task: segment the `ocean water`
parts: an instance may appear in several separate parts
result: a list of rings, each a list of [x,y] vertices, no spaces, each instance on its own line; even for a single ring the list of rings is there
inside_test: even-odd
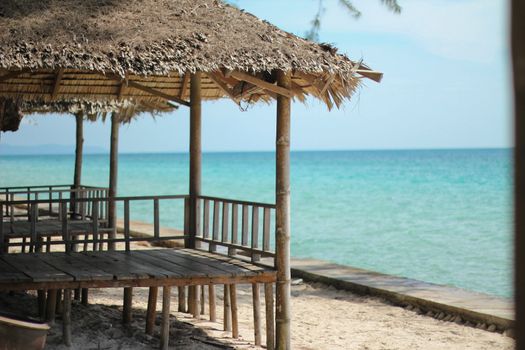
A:
[[[512,151],[499,150],[352,151],[314,152],[292,152],[292,256],[322,259],[377,271],[509,297],[512,293]],[[274,153],[204,153],[202,191],[206,195],[274,203]],[[188,190],[188,154],[122,154],[119,163],[119,195],[185,194]],[[67,155],[48,155],[44,156],[0,156],[0,186],[72,183],[74,157]],[[84,161],[83,184],[107,186],[109,158],[105,155],[86,155]]]

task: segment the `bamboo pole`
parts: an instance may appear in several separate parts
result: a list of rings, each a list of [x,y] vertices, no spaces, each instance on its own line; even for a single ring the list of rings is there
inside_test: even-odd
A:
[[[261,346],[262,341],[261,340],[261,316],[260,293],[260,289],[258,283],[252,283],[252,295],[253,307],[254,329],[254,337],[256,346]]]
[[[64,289],[63,294],[64,292],[63,313],[62,311],[63,325],[63,341],[66,346],[71,346],[71,294],[71,289]]]
[[[272,283],[265,283],[264,288],[265,286],[265,297],[266,319],[266,350],[274,350],[275,346],[275,336],[274,303],[273,288]]]
[[[225,284],[224,286],[224,290],[223,309],[224,315],[223,319],[224,325],[223,331],[230,331],[232,330],[231,319],[231,311],[230,298],[229,285]]]
[[[77,189],[81,186],[81,180],[83,157],[83,146],[84,142],[83,131],[83,112],[79,112],[75,114],[76,122],[76,140],[75,157],[74,180],[74,188]]]
[[[232,318],[231,316],[232,326],[232,337],[236,340],[239,336],[238,315],[237,298],[236,285],[231,283],[230,288],[230,296],[231,310]]]
[[[111,130],[110,153],[109,186],[109,197],[113,198],[117,196],[118,161],[119,126],[120,127],[119,117],[117,113],[113,111],[111,119]],[[116,235],[116,203],[110,200],[108,207],[108,215],[109,227],[114,230],[110,234],[110,238],[114,239]],[[108,246],[108,250],[115,250],[115,243],[111,242]]]
[[[164,286],[163,289],[162,317],[161,328],[161,344],[160,348],[163,350],[168,350],[169,340],[170,317],[171,287],[169,286]]]
[[[181,312],[187,312],[186,301],[186,287],[184,286],[179,286],[178,289],[178,311]]]
[[[125,287],[124,290],[123,312],[123,323],[126,324],[130,324],[132,319],[132,292],[133,288],[129,287]]]
[[[202,103],[201,90],[201,73],[197,72],[191,75],[190,96],[190,177],[189,184],[190,206],[190,214],[189,231],[190,237],[186,246],[188,248],[196,248],[196,235],[198,215],[197,214],[197,198],[201,193],[201,162],[202,157],[201,150],[201,107]]]
[[[45,319],[48,324],[53,325],[55,321],[56,307],[57,294],[57,290],[55,289],[50,289],[49,291],[48,289],[48,294],[46,304],[46,317]]]
[[[208,290],[209,288],[209,297],[208,295],[209,303],[209,317],[211,322],[216,322],[216,299],[215,286],[216,285],[210,284]]]
[[[291,284],[290,257],[290,127],[291,99],[278,94],[277,101],[276,155],[276,251],[275,266],[277,270],[276,293],[276,344],[277,348],[282,350],[291,349],[291,341],[290,324],[291,320],[290,293]],[[283,87],[287,89],[291,89],[291,78],[290,73],[286,73],[282,71],[277,71],[277,80],[278,86]]]
[[[205,314],[205,285],[201,285],[203,286],[200,286],[200,314],[203,315]]]
[[[200,290],[201,286],[197,285],[193,286],[194,289],[193,294],[194,292],[194,296],[193,303],[194,301],[193,310],[193,317],[197,319],[199,318],[200,312]]]
[[[146,327],[146,331],[145,329],[146,334],[153,335],[154,331],[156,311],[157,298],[158,294],[158,287],[150,287],[149,290],[148,302],[147,306]]]

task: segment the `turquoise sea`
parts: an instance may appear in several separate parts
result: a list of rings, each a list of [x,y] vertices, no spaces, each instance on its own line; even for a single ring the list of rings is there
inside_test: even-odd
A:
[[[509,297],[512,292],[512,194],[512,151],[503,149],[475,150],[366,151],[292,152],[292,252],[293,256],[317,258],[387,273]],[[274,153],[204,153],[203,158],[203,194],[256,201],[274,202]],[[119,195],[181,194],[188,192],[188,154],[121,154],[119,166]],[[72,183],[74,157],[69,155],[47,155],[43,156],[0,156],[0,186]],[[107,186],[109,160],[106,155],[86,155],[84,163],[83,184]]]

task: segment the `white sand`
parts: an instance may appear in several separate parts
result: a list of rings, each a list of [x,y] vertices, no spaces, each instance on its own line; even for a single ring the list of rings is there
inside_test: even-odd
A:
[[[302,284],[293,287],[293,309],[292,342],[294,349],[456,349],[509,349],[513,349],[515,341],[503,335],[449,322],[441,321],[390,305],[379,299],[356,296],[350,293],[319,285]],[[154,338],[143,333],[148,290],[144,288],[135,288],[133,303],[133,322],[128,328],[121,325],[121,311],[122,289],[90,290],[90,305],[86,308],[77,302],[73,304],[73,349],[149,349],[158,347],[158,326]],[[217,313],[220,319],[217,323],[208,322],[206,314],[198,321],[186,314],[172,312],[171,345],[178,349],[218,349],[223,348],[256,349],[253,343],[253,329],[250,286],[239,286],[238,294],[240,329],[240,340],[233,340],[228,333],[222,331],[222,288],[218,287]],[[67,349],[61,343],[60,318],[51,331],[46,349]],[[0,308],[13,305],[13,301],[20,299],[20,295],[0,298]],[[35,310],[35,299],[25,296],[25,306]],[[175,288],[171,309],[176,311],[177,301]],[[161,306],[159,293],[158,311]],[[223,344],[218,346],[213,343]]]

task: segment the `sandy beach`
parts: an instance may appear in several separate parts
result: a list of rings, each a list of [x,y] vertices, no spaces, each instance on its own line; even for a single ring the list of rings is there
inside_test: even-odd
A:
[[[442,321],[399,307],[393,306],[379,299],[358,296],[319,284],[298,283],[293,286],[292,293],[293,322],[292,329],[292,344],[295,349],[360,349],[364,350],[385,349],[470,349],[474,350],[513,349],[514,340],[504,335],[450,322]],[[159,344],[158,326],[153,337],[144,334],[146,304],[148,290],[144,288],[135,288],[133,303],[133,320],[130,326],[122,326],[121,318],[122,289],[90,290],[90,305],[86,307],[77,302],[73,303],[72,311],[73,323],[73,349],[87,350],[96,349],[124,349],[137,350],[157,348]],[[257,349],[254,344],[250,286],[239,286],[238,291],[240,338],[234,341],[228,333],[222,331],[222,288],[218,287],[218,323],[209,322],[204,314],[198,321],[187,314],[175,312],[177,306],[176,291],[174,291],[171,305],[172,324],[170,334],[170,346],[179,349]],[[13,309],[13,301],[23,299],[20,307],[36,312],[36,302],[33,295],[17,295],[12,296],[4,295],[0,296],[0,308]],[[61,321],[59,318],[49,333],[47,350],[69,349],[61,344]],[[159,301],[158,310],[162,307]]]

